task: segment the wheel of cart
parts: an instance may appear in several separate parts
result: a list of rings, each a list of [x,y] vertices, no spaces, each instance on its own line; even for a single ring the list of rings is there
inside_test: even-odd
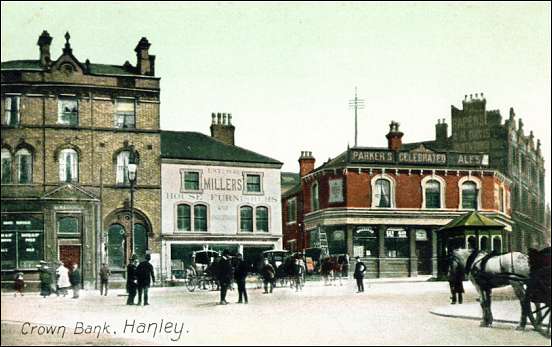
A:
[[[550,247],[540,252],[534,251],[529,253],[530,263],[531,269],[529,278],[526,282],[526,301],[529,307],[528,316],[535,330],[550,338],[551,330],[550,320],[551,292],[551,277],[550,254]]]
[[[189,291],[192,292],[196,290],[214,290],[215,286],[214,274],[216,273],[216,268],[215,270],[217,260],[220,256],[220,253],[212,250],[195,251],[192,256],[192,264],[187,268],[186,275],[186,286]]]

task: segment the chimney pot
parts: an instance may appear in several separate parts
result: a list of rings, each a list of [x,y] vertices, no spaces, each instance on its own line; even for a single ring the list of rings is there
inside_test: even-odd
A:
[[[223,123],[221,124],[226,125],[226,113],[223,113]]]
[[[228,113],[228,125],[233,125],[231,124],[231,120],[232,118],[231,113]]]
[[[215,117],[216,119],[216,114],[214,113],[211,114],[212,118],[212,124],[215,124],[216,122]]]

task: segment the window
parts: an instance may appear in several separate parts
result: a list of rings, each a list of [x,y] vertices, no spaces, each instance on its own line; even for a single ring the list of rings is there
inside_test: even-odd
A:
[[[116,103],[116,117],[115,124],[117,128],[136,128],[135,111],[135,104],[134,100],[118,99]]]
[[[391,190],[391,185],[389,180],[385,179],[377,179],[375,186],[375,206],[379,208],[387,208],[391,207],[391,198],[390,194]]]
[[[353,255],[361,257],[378,257],[379,249],[378,234],[376,229],[372,227],[368,227],[360,226],[354,231],[353,236]]]
[[[7,149],[2,149],[1,152],[1,183],[3,184],[7,184],[12,183],[12,157],[10,151]]]
[[[143,224],[135,224],[133,232],[133,244],[134,248],[133,252],[138,258],[141,262],[145,258],[146,252],[148,248],[148,240],[146,228]]]
[[[244,206],[240,208],[240,231],[243,232],[253,232],[253,208],[248,206]]]
[[[118,184],[129,184],[128,168],[130,153],[129,151],[121,151],[117,156],[117,160],[116,183]]]
[[[32,179],[32,156],[28,149],[21,149],[17,151],[15,156],[17,165],[17,183],[22,184],[27,184],[31,183]]]
[[[294,198],[288,199],[287,205],[288,217],[288,221],[289,223],[294,222],[297,220],[297,200],[294,196]]]
[[[179,204],[177,207],[177,230],[180,231],[190,231],[191,229],[191,210],[189,205],[183,204]]]
[[[401,228],[393,229],[395,228],[388,228],[385,235],[384,244],[386,255],[389,257],[397,257],[404,258],[409,257],[409,242],[408,235],[406,230]]]
[[[73,149],[65,149],[60,152],[58,160],[59,162],[59,177],[61,182],[74,182],[78,181],[78,157],[77,152]]]
[[[504,204],[504,189],[505,188],[501,187],[499,189],[499,198],[498,196],[499,211],[503,212],[505,211]]]
[[[125,264],[125,231],[123,227],[119,224],[114,224],[109,227],[108,232],[107,250],[108,260],[108,264],[110,268],[124,268]]]
[[[429,180],[425,186],[425,196],[426,208],[441,208],[441,183],[436,180]]]
[[[20,119],[20,96],[6,96],[5,100],[4,109],[4,124],[11,127],[15,127],[19,125]]]
[[[320,208],[319,203],[319,187],[318,183],[314,183],[311,188],[311,203],[312,211],[315,211],[319,209]]]
[[[462,209],[472,209],[477,210],[478,191],[476,183],[472,181],[467,181],[462,184]]]
[[[78,102],[76,98],[64,97],[60,97],[58,100],[58,124],[69,125],[75,126],[78,125]]]
[[[256,210],[256,229],[257,231],[268,232],[269,230],[268,209],[267,207],[257,207]]]
[[[184,191],[196,191],[200,190],[200,176],[199,172],[195,171],[185,171],[183,176],[184,182],[183,181]]]
[[[254,193],[258,193],[262,192],[261,181],[261,176],[257,174],[247,174],[246,177],[246,191],[249,192]]]
[[[70,216],[63,216],[58,218],[57,223],[57,228],[58,236],[80,237],[80,232],[79,221],[78,217]]]
[[[44,260],[44,225],[42,215],[35,214],[31,215],[18,214],[14,215],[2,214],[1,223],[1,237],[2,241],[1,264],[2,270],[23,269],[36,269],[36,265],[38,265],[40,260]]]
[[[194,231],[207,231],[207,207],[204,205],[195,205],[194,208]]]

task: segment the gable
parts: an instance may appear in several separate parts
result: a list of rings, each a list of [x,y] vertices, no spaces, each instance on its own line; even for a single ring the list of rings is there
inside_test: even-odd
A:
[[[41,199],[48,200],[66,200],[89,201],[99,201],[98,197],[97,197],[92,193],[87,191],[82,188],[72,184],[68,183],[60,186],[48,192],[41,197]]]

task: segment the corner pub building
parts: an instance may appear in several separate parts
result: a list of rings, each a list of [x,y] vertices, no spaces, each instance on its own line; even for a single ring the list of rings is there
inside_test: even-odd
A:
[[[498,171],[488,167],[489,154],[481,153],[439,152],[430,149],[421,144],[414,146],[403,146],[398,123],[392,121],[388,135],[388,148],[376,148],[356,147],[348,149],[340,155],[317,168],[311,152],[302,152],[299,160],[301,183],[283,195],[284,248],[295,250],[317,247],[326,247],[331,255],[344,254],[361,257],[366,264],[368,277],[396,277],[428,274],[437,277],[445,271],[445,258],[452,242],[488,250],[505,251],[509,249],[512,226],[510,200],[510,180]],[[438,231],[451,220],[474,210],[504,225],[504,229],[499,232],[469,232],[454,239]]]
[[[45,30],[38,39],[39,59],[1,62],[1,105],[2,109],[1,142],[1,254],[2,286],[11,285],[14,272],[25,272],[26,282],[33,286],[38,284],[37,264],[43,259],[52,264],[59,260],[68,265],[75,263],[80,265],[84,288],[95,287],[99,267],[103,261],[107,261],[113,272],[112,282],[122,281],[125,265],[133,252],[142,257],[149,248],[154,261],[159,261],[159,248],[155,243],[160,227],[160,191],[159,78],[154,76],[154,56],[148,54],[150,44],[145,37],[141,39],[135,49],[137,60],[135,67],[127,61],[122,65],[106,65],[77,60],[71,47],[69,32],[65,36],[65,44],[61,55],[56,59],[51,60],[50,49],[52,38]],[[134,186],[133,219],[131,213],[128,168],[129,160],[137,163],[137,178]]]

